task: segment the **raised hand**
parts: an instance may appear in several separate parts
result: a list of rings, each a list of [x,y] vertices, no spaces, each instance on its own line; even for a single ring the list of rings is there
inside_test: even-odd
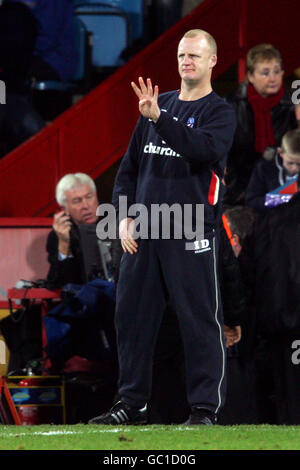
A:
[[[69,250],[70,240],[70,230],[72,224],[69,215],[66,214],[64,210],[54,215],[53,225],[53,229],[54,229],[58,238],[58,251],[64,254],[68,254]]]
[[[155,123],[157,121],[160,115],[160,109],[158,105],[158,87],[156,84],[153,91],[152,83],[150,78],[147,79],[146,85],[142,77],[139,77],[139,87],[133,82],[130,83],[139,100],[139,108],[140,112],[144,117],[152,119]]]

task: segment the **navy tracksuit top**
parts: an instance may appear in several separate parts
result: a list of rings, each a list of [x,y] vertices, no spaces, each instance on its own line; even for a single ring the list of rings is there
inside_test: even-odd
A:
[[[133,134],[127,151],[122,160],[116,179],[113,194],[113,203],[118,210],[118,197],[125,194],[128,199],[128,206],[137,203],[143,204],[149,209],[151,204],[204,204],[205,231],[209,231],[215,226],[216,221],[219,185],[225,168],[227,155],[232,143],[236,122],[234,110],[221,98],[213,91],[204,97],[194,101],[180,101],[178,91],[172,91],[160,95],[158,101],[161,111],[160,117],[156,123],[141,116]]]

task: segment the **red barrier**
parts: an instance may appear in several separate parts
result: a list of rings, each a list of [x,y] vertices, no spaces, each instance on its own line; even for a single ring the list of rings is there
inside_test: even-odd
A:
[[[5,301],[7,298],[7,290],[16,285],[17,282],[22,279],[29,281],[35,281],[38,279],[45,279],[49,270],[49,266],[47,258],[46,245],[47,238],[52,226],[52,218],[38,218],[0,218],[0,301]]]

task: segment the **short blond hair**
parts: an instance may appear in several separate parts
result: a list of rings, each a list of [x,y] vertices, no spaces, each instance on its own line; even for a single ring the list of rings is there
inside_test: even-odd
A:
[[[285,153],[286,153],[294,155],[300,155],[300,129],[294,129],[286,132],[282,138],[281,144],[281,148],[284,154]]]
[[[217,55],[217,45],[215,40],[211,34],[204,30],[200,29],[193,29],[188,31],[184,34],[183,38],[194,38],[201,35],[204,35],[211,50],[213,55],[214,54]]]

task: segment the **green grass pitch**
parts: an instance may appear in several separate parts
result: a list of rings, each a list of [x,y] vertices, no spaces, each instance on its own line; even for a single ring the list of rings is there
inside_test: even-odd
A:
[[[182,426],[176,425],[162,426],[158,425],[146,426],[102,426],[79,424],[75,425],[52,425],[26,426],[0,425],[0,451],[7,450],[119,450],[123,451],[132,450],[300,450],[300,426],[243,425],[239,426]]]

